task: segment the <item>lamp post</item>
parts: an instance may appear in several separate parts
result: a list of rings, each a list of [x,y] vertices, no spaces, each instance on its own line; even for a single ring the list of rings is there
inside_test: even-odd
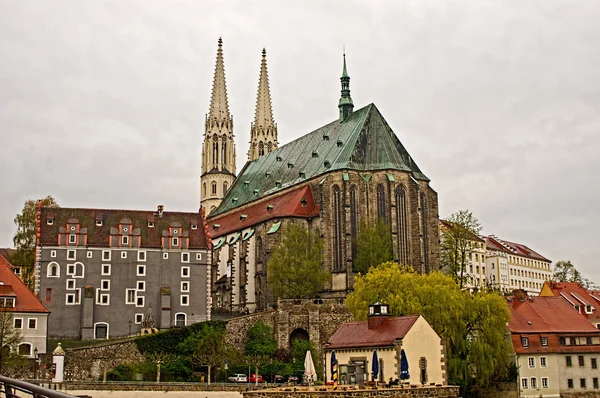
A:
[[[127,336],[131,336],[131,332],[132,322],[130,319],[128,323],[129,329],[129,335]]]
[[[33,351],[35,363],[34,377],[36,384],[38,381],[38,359],[39,361],[38,350],[36,346]]]

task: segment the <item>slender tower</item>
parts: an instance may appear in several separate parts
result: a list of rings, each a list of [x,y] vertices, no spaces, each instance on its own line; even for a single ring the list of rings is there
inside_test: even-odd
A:
[[[219,205],[235,179],[236,168],[235,161],[235,151],[233,129],[233,120],[228,107],[227,95],[221,38],[219,38],[215,72],[209,113],[205,120],[205,133],[202,154],[201,193],[201,206],[205,208],[208,214]]]
[[[272,112],[270,92],[267,69],[266,51],[263,47],[256,107],[255,114],[255,119],[251,126],[250,141],[250,146],[248,154],[248,160],[252,161],[272,151],[277,148],[278,142],[277,126],[274,122]]]
[[[340,79],[341,81],[341,96],[338,107],[339,107],[340,121],[343,122],[353,111],[353,107],[354,107],[352,99],[350,95],[350,88],[349,86],[350,82],[350,78],[347,73],[345,53],[344,51],[343,58],[343,73]]]

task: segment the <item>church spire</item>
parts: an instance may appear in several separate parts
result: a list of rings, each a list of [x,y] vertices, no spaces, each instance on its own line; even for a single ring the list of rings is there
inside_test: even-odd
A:
[[[274,150],[277,146],[277,127],[273,119],[266,57],[266,51],[263,47],[258,90],[254,122],[251,127],[250,142],[250,147],[247,160],[252,161]]]
[[[350,95],[350,90],[349,86],[350,78],[347,72],[345,53],[344,50],[343,59],[343,72],[341,78],[341,96],[338,107],[340,114],[340,121],[344,121],[353,111],[353,107],[354,107],[352,99]]]
[[[222,39],[219,38],[216,64],[215,69],[209,115],[209,119],[218,121],[229,120],[230,116],[227,98],[227,91],[226,87],[224,66],[222,46]]]

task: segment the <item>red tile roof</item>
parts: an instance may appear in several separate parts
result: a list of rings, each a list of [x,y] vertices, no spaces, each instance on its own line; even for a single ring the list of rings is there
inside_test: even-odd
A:
[[[91,247],[100,247],[109,246],[110,228],[118,228],[121,220],[126,217],[131,220],[134,228],[141,228],[141,248],[162,248],[162,232],[169,229],[171,223],[177,222],[181,223],[181,228],[189,232],[190,243],[189,248],[194,249],[203,249],[208,248],[209,240],[206,235],[204,224],[204,218],[201,213],[179,212],[164,211],[161,218],[153,211],[96,209],[73,208],[42,208],[40,224],[40,245],[57,245],[59,228],[66,226],[68,220],[73,217],[78,219],[81,228],[87,228],[87,245]],[[95,225],[97,220],[102,220],[102,226]],[[47,219],[53,219],[52,225],[48,225]],[[148,227],[148,222],[153,222],[155,227]],[[191,229],[192,224],[197,225],[197,229]]]
[[[318,216],[320,212],[320,207],[314,201],[312,191],[309,184],[281,194],[276,194],[258,202],[254,202],[249,206],[242,208],[235,208],[235,211],[220,214],[215,217],[211,217],[208,222],[209,232],[213,238],[225,235],[231,232],[238,231],[275,218],[290,217],[297,217],[306,218]],[[266,206],[272,206],[269,211]],[[220,225],[215,230],[215,224]]]
[[[0,264],[2,264],[7,266],[11,269],[14,269],[14,267],[9,261],[9,254],[8,250],[13,250],[11,249],[0,249]]]
[[[411,328],[419,317],[417,314],[413,316],[409,316],[390,318],[380,324],[375,328],[369,330],[367,321],[346,323],[341,326],[329,340],[325,347],[328,349],[350,348],[357,347],[376,347],[389,346],[393,345],[395,340],[403,338]]]
[[[486,236],[485,238],[487,249],[505,252],[510,254],[528,258],[541,261],[550,262],[552,261],[539,254],[526,246],[522,244],[508,241],[492,236]]]
[[[16,308],[3,308],[4,310],[18,312],[25,312],[46,313],[50,312],[12,271],[9,265],[5,262],[0,261],[0,282],[4,283],[0,287],[0,296],[16,296]]]
[[[441,219],[439,219],[440,225],[443,228],[453,229],[456,227],[451,222]],[[484,242],[486,241],[477,235],[472,233],[471,234],[471,240],[479,242]]]
[[[600,312],[597,307],[600,307],[600,297],[594,291],[588,290],[583,287],[578,283],[574,282],[544,282],[551,290],[555,297],[561,297],[572,305],[590,305],[593,307],[591,315],[582,310],[582,315],[589,319],[600,319]]]

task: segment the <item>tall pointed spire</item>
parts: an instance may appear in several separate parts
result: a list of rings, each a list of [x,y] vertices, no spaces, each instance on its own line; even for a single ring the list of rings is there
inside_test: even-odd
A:
[[[343,72],[341,78],[341,97],[338,106],[340,114],[340,121],[344,121],[353,111],[353,107],[354,107],[352,99],[350,95],[350,87],[349,89],[350,78],[347,72],[345,51],[344,49],[343,58]]]
[[[266,50],[263,48],[258,90],[254,122],[251,127],[250,142],[250,147],[247,160],[252,161],[263,155],[268,153],[277,148],[277,127],[273,119],[266,57]]]
[[[230,119],[229,107],[228,106],[227,94],[222,47],[222,39],[219,37],[217,55],[211,99],[209,115],[209,119],[221,121],[225,119],[226,120]]]

